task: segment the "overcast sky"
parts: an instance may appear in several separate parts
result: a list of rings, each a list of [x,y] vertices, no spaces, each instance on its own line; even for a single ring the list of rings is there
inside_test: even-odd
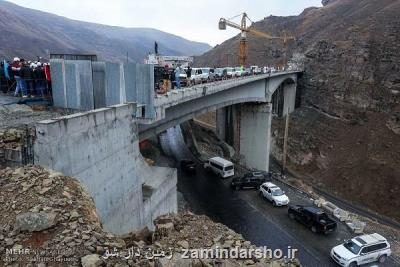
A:
[[[23,6],[48,12],[74,19],[116,26],[133,27],[150,27],[178,35],[191,40],[206,42],[212,45],[216,45],[237,34],[237,30],[230,29],[226,31],[218,31],[218,22],[221,17],[229,18],[244,12],[254,21],[258,21],[269,15],[286,16],[299,14],[306,8],[312,6],[321,6],[321,0],[198,0],[109,0],[9,0],[9,1]]]

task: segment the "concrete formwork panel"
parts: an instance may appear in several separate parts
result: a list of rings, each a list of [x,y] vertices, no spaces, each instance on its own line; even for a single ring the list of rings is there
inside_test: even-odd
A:
[[[124,64],[120,63],[62,60],[52,60],[53,91],[54,105],[63,108],[69,108],[81,110],[86,110],[130,102],[136,102],[144,107],[146,118],[151,119],[155,118],[154,101],[154,65],[128,63]]]
[[[59,107],[67,107],[66,93],[65,74],[65,66],[63,61],[59,60],[51,60],[51,64],[52,84],[52,90],[53,100],[54,106]]]
[[[134,63],[125,63],[127,64],[123,64],[124,75],[125,83],[125,88],[126,100],[129,102],[135,102],[137,101],[137,97],[136,76],[136,64]]]
[[[145,105],[145,118],[155,118],[154,103],[154,65],[136,64],[136,79],[137,99],[137,103]]]
[[[93,62],[92,64],[93,78],[92,76],[93,83],[94,101],[94,105],[96,109],[105,107],[106,105],[106,99],[105,90],[106,86],[105,71],[105,63],[103,62]]]
[[[106,62],[105,72],[106,80],[106,106],[109,106],[119,104],[121,96],[120,97],[121,83],[121,71],[120,64],[118,63],[112,63]]]
[[[80,81],[79,74],[77,70],[77,66],[68,62],[64,62],[65,74],[65,81],[66,91],[67,107],[71,108],[72,109],[81,109],[80,104]]]

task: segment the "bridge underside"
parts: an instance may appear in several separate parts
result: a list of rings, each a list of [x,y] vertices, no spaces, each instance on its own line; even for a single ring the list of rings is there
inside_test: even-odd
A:
[[[283,116],[293,111],[295,107],[296,91],[296,76],[292,75],[273,80],[265,79],[255,81],[247,84],[224,90],[170,106],[164,109],[156,109],[156,113],[163,113],[163,119],[157,121],[150,124],[139,124],[139,133],[140,141],[156,135],[174,126],[182,123],[202,114],[214,111],[217,111],[217,133],[220,138],[232,144],[240,155],[246,165],[259,170],[268,171],[269,167],[270,140],[271,122],[273,110]]]

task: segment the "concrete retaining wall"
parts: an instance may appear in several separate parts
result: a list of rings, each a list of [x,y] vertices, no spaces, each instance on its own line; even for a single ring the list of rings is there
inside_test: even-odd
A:
[[[145,226],[151,226],[152,219],[159,214],[177,211],[176,196],[176,169],[147,166],[139,151],[137,125],[132,116],[136,109],[135,104],[121,104],[115,106],[72,115],[51,120],[43,121],[37,124],[37,139],[35,145],[35,163],[71,176],[77,177],[90,193],[96,205],[97,211],[106,230],[118,234],[123,234]],[[149,202],[143,198],[143,183],[152,188]]]

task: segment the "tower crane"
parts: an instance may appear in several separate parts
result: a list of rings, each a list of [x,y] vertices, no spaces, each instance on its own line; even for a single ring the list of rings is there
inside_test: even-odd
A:
[[[284,32],[284,36],[279,37],[277,36],[273,36],[269,34],[259,31],[251,27],[252,26],[247,27],[247,20],[249,20],[252,24],[253,22],[245,12],[241,14],[229,19],[221,18],[219,22],[219,30],[226,30],[226,26],[231,26],[229,27],[235,28],[241,31],[241,35],[239,45],[238,61],[240,66],[246,66],[247,64],[248,54],[247,33],[252,33],[257,36],[269,39],[274,39],[283,40],[286,47],[287,40],[295,40],[295,37],[286,35],[286,32]],[[239,25],[231,20],[235,18],[241,16],[241,22]]]

